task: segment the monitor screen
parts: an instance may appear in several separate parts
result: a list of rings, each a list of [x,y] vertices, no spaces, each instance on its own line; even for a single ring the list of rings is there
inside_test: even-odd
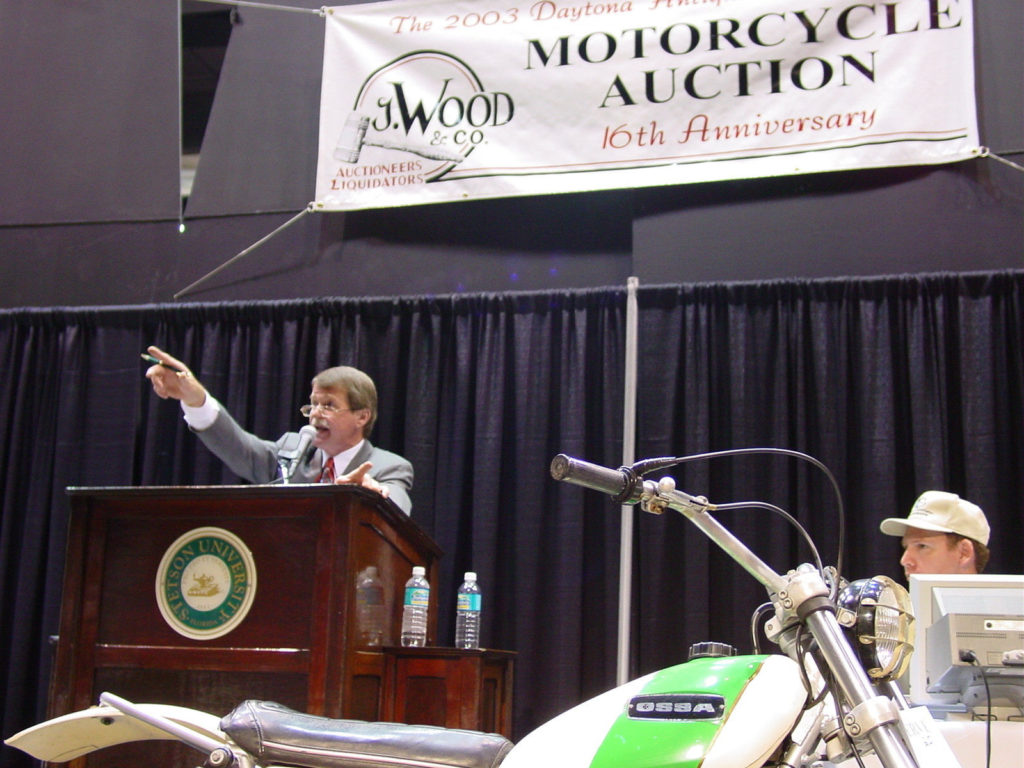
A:
[[[979,617],[990,619],[1011,619],[1009,639],[1005,641],[989,642],[990,653],[982,653],[981,640],[972,641],[978,648],[981,663],[989,667],[1002,652],[997,650],[1007,643],[1019,648],[1022,631],[1011,631],[1024,625],[1024,575],[924,575],[912,574],[909,578],[909,588],[916,624],[915,650],[912,656],[908,676],[908,690],[911,703],[940,707],[960,704],[961,694],[953,691],[937,692],[939,684],[952,662],[943,656],[947,648],[934,648],[929,655],[929,643],[944,642],[955,655],[957,642],[948,640],[950,632],[962,631],[969,621],[980,621]],[[928,633],[933,626],[937,631]]]

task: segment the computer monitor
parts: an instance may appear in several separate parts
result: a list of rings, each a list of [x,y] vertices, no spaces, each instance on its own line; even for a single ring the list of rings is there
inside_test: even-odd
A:
[[[977,668],[960,659],[960,651],[970,649],[989,672],[991,682],[1000,685],[999,697],[994,689],[991,697],[1000,699],[999,705],[1011,703],[1003,700],[1008,686],[1024,688],[1024,666],[1003,663],[1005,651],[1024,650],[1024,575],[924,575],[912,574],[909,578],[909,590],[916,622],[915,650],[910,661],[908,697],[912,704],[923,704],[935,709],[952,709],[984,703],[973,699],[965,701],[964,690],[968,676],[978,676]]]

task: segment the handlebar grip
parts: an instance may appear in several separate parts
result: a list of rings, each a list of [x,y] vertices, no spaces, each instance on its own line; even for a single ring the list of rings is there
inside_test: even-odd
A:
[[[629,468],[612,469],[574,458],[564,454],[559,454],[551,461],[550,472],[555,480],[566,482],[608,494],[621,503],[635,503],[641,499],[642,479]]]

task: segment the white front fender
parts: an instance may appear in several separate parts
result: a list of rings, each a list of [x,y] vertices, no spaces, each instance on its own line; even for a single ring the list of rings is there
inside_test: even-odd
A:
[[[173,736],[151,725],[127,715],[112,707],[101,705],[52,719],[28,728],[6,739],[5,743],[23,751],[40,760],[52,762],[65,762],[102,748],[129,742],[147,740],[174,740]],[[219,728],[220,718],[201,711],[171,705],[151,704],[138,704],[139,708],[193,730],[212,739],[231,745],[231,741]]]

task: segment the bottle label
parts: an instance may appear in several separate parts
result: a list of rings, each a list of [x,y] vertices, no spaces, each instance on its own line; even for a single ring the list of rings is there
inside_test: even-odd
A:
[[[404,601],[405,605],[417,606],[427,608],[429,605],[429,589],[417,587],[406,587]]]
[[[457,594],[457,610],[462,611],[481,611],[482,594]]]

